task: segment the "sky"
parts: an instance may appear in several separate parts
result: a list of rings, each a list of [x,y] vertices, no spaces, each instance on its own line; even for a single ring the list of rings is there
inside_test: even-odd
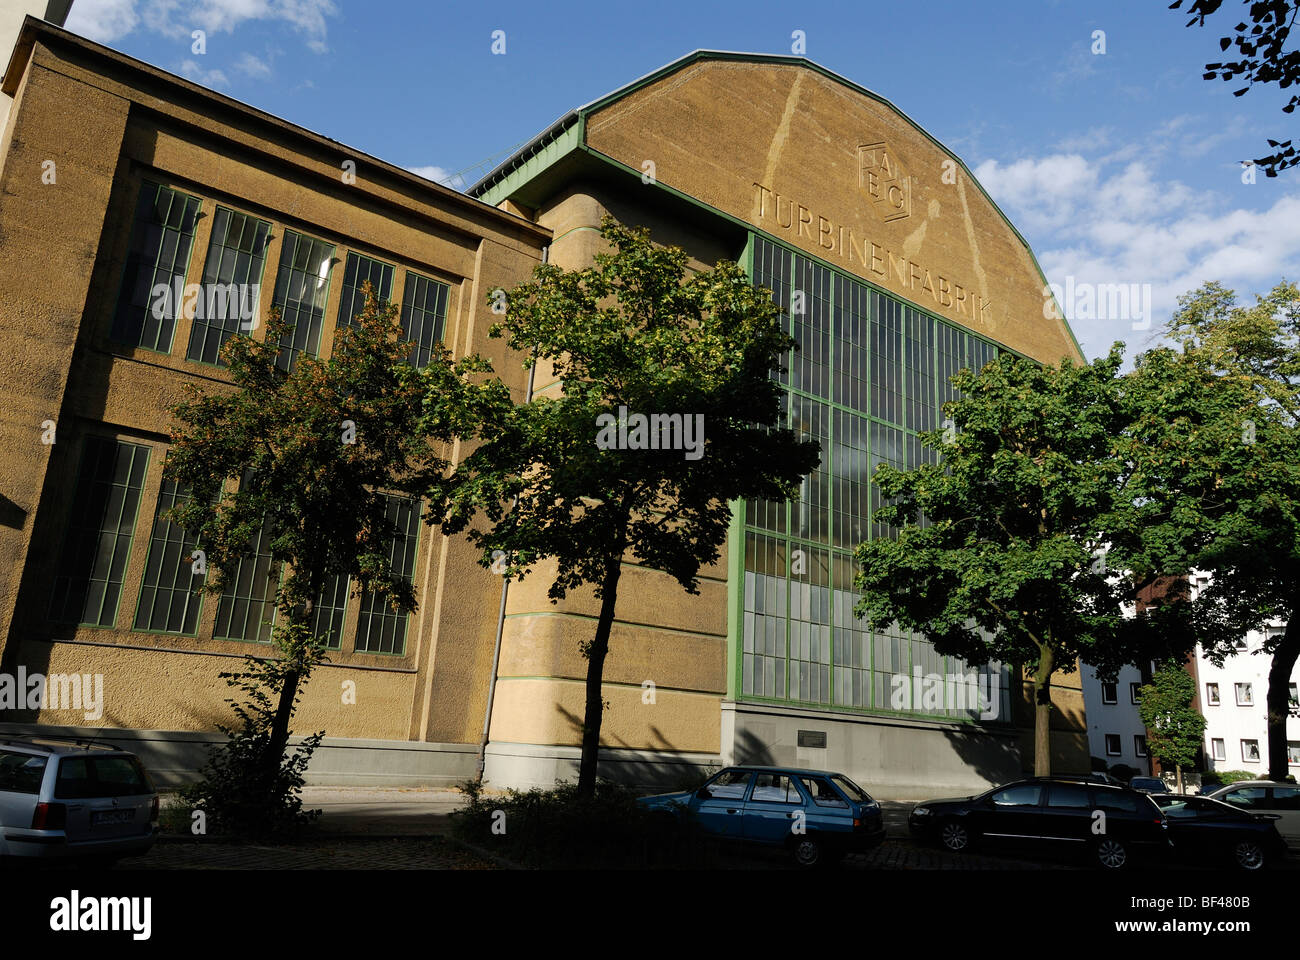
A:
[[[1218,40],[1237,20],[1236,0],[1200,28],[1164,0],[872,0],[808,3],[656,0],[652,3],[511,2],[445,4],[436,0],[75,0],[66,28],[426,177],[463,189],[565,113],[699,48],[791,55],[799,41],[806,57],[888,99],[961,158],[1030,243],[1088,358],[1102,355],[1116,339],[1136,350],[1153,344],[1180,296],[1213,279],[1235,290],[1244,304],[1284,279],[1300,278],[1300,168],[1249,183],[1240,161],[1268,153],[1267,138],[1285,140],[1300,132],[1300,116],[1280,112],[1288,92],[1261,87],[1234,98],[1239,82],[1203,81],[1204,64],[1219,58]],[[1150,295],[1150,315],[1088,309],[1089,284],[1137,284]]]

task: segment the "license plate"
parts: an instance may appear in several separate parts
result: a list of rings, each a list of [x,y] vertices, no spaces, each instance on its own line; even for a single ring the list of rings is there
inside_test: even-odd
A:
[[[91,825],[103,825],[127,823],[134,819],[134,811],[129,809],[123,810],[108,810],[91,812]]]

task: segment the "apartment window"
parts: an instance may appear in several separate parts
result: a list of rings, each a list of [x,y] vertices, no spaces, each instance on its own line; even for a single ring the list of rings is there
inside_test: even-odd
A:
[[[260,299],[259,291],[264,271],[266,250],[270,239],[271,223],[218,205],[214,217],[213,229],[202,278],[202,305],[193,318],[186,359],[212,364],[220,363],[220,350],[229,338],[238,332],[251,333]]]
[[[1139,758],[1144,758],[1148,755],[1147,750],[1146,735],[1134,735],[1135,751],[1135,755]]]
[[[1120,756],[1122,751],[1120,735],[1116,734],[1105,734],[1105,748],[1108,756]]]
[[[1107,683],[1103,682],[1101,686],[1101,695],[1103,704],[1117,704],[1117,683]]]
[[[1246,638],[1242,637],[1234,640],[1233,645],[1234,649],[1239,652],[1245,652],[1248,648],[1248,643]]]
[[[1132,682],[1130,685],[1130,698],[1132,704],[1140,704],[1141,701],[1140,692],[1141,683],[1137,682]]]
[[[354,317],[364,309],[365,301],[362,285],[368,280],[372,285],[374,294],[381,305],[389,300],[391,294],[394,272],[393,266],[350,251],[346,259],[343,285],[336,323],[338,327],[351,326]]]
[[[1221,738],[1212,738],[1211,743],[1211,751],[1213,759],[1217,761],[1226,761],[1226,749],[1225,740]]]
[[[192,553],[197,549],[197,536],[189,533],[164,516],[168,511],[188,499],[190,491],[165,478],[160,489],[143,580],[137,606],[135,629],[195,636],[201,601],[197,591],[204,579],[203,575],[194,573]]]
[[[280,342],[282,350],[277,362],[282,369],[291,370],[302,352],[318,355],[334,249],[333,245],[286,229],[284,237],[273,300],[273,307],[279,308],[284,319],[293,325],[293,329],[285,333]]]
[[[407,271],[400,320],[404,339],[412,342],[412,350],[409,362],[419,370],[429,363],[435,344],[443,339],[449,289],[447,285]]]
[[[265,523],[254,536],[249,545],[249,550],[227,578],[218,606],[213,638],[255,642],[269,642],[276,609],[275,602],[280,566],[274,562],[270,552],[271,530]]]
[[[1288,761],[1288,765],[1300,765],[1300,742],[1294,741],[1288,741],[1287,747]]]
[[[1290,683],[1288,686],[1288,691],[1289,705],[1294,708],[1295,707],[1300,706],[1300,692],[1296,683]]]
[[[1258,762],[1260,759],[1258,739],[1243,739],[1240,741],[1241,745],[1242,760],[1249,762]]]
[[[1236,703],[1240,706],[1253,706],[1253,694],[1252,683],[1248,682],[1234,684],[1236,697]]]
[[[1206,704],[1213,706],[1220,705],[1220,692],[1218,683],[1206,683]]]
[[[407,612],[394,610],[385,599],[368,590],[362,599],[355,646],[357,652],[404,655],[409,615]],[[390,561],[394,575],[400,576],[410,582],[413,576],[416,552],[418,547],[419,502],[403,497],[389,497],[386,516],[396,529],[390,549]]]
[[[54,584],[50,615],[53,619],[101,627],[114,626],[149,456],[148,447],[99,437],[88,437],[83,448],[67,531]]]
[[[198,199],[146,180],[142,185],[137,203],[125,267],[112,324],[111,340],[164,353],[170,353],[179,305],[175,296],[177,283],[184,285],[200,204]],[[155,297],[153,291],[160,284],[169,291],[164,297]]]

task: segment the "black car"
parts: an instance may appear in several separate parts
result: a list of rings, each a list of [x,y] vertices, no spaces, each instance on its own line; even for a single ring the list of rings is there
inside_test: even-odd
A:
[[[1083,777],[1029,778],[1009,783],[972,797],[929,801],[915,806],[909,818],[909,828],[916,838],[936,841],[952,852],[962,852],[977,843],[1000,846],[1025,853],[1085,854],[1092,863],[1108,869],[1121,869],[1144,855],[1166,855],[1171,849],[1165,817],[1150,797],[1127,788],[1104,784]]]
[[[1154,795],[1152,800],[1161,808],[1167,819],[1171,839],[1180,858],[1196,862],[1226,862],[1242,870],[1257,871],[1286,857],[1286,846],[1276,826],[1277,814],[1252,814],[1206,796]]]

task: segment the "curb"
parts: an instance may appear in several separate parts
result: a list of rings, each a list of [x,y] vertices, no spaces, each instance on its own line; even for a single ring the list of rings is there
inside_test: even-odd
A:
[[[447,835],[441,835],[445,841],[477,856],[491,861],[504,869],[519,871],[524,871],[538,869],[524,866],[469,842]]]

